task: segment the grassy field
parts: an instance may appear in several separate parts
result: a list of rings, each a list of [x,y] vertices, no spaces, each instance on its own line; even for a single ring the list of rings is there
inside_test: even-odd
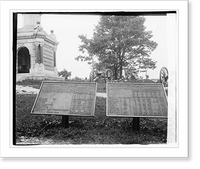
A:
[[[161,144],[166,143],[167,135],[167,119],[157,118],[140,118],[140,131],[133,131],[132,126],[132,118],[106,117],[106,99],[101,97],[97,97],[96,101],[95,110],[95,117],[84,117],[70,116],[70,128],[62,128],[62,116],[56,115],[31,115],[30,112],[36,97],[36,94],[16,94],[16,136],[17,144],[48,144],[46,145],[61,144]],[[31,85],[26,84],[24,85],[33,86],[39,88],[40,82]]]

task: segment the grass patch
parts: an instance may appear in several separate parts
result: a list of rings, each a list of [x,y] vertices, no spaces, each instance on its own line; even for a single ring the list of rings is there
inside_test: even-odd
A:
[[[41,84],[43,80],[35,80],[31,79],[27,79],[22,81],[16,82],[16,85],[19,85],[32,87],[38,89],[39,89]]]
[[[34,137],[39,136],[45,132],[46,130],[55,126],[59,125],[61,117],[60,116],[46,115],[41,115],[35,116],[37,115],[31,115],[30,113],[36,97],[38,95],[26,94],[18,94],[16,98],[16,131],[17,137],[23,136],[30,137]]]
[[[36,95],[31,94],[27,95],[17,94],[16,97],[16,132],[17,140],[23,137],[28,138],[49,139],[53,140],[53,144],[159,144],[166,143],[167,133],[167,119],[151,118],[140,118],[140,131],[138,132],[132,130],[132,118],[106,117],[106,98],[97,97],[96,101],[95,110],[95,117],[80,117],[70,116],[70,127],[66,129],[62,127],[61,120],[62,117],[57,115],[31,115],[30,113],[36,97]]]

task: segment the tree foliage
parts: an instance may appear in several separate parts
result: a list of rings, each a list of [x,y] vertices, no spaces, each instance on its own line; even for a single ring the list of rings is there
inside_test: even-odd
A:
[[[61,70],[63,71],[58,72],[58,75],[64,77],[66,81],[71,75],[71,72],[70,72],[65,69]]]
[[[76,60],[86,61],[90,64],[93,63],[93,58],[96,57],[98,58],[99,62],[98,66],[103,66],[106,68],[111,68],[114,73],[116,79],[119,74],[122,78],[122,71],[123,67],[126,67],[132,65],[137,65],[139,70],[148,65],[148,68],[151,69],[155,67],[155,62],[150,59],[151,52],[157,47],[157,43],[151,40],[152,36],[153,36],[151,31],[145,31],[146,27],[144,26],[145,18],[141,16],[119,16],[112,15],[108,16],[101,16],[98,24],[95,29],[93,34],[93,38],[89,39],[84,35],[80,35],[79,37],[83,43],[79,46],[79,50],[84,54],[77,57],[76,56]]]

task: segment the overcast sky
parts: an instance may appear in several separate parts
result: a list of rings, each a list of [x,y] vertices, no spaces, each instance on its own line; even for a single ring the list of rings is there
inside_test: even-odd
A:
[[[81,43],[80,38],[79,40],[78,35],[87,35],[88,38],[91,38],[93,34],[93,31],[99,20],[99,16],[97,15],[48,15],[43,14],[41,18],[41,25],[46,32],[50,35],[50,30],[54,30],[54,34],[55,34],[59,43],[57,50],[57,67],[58,71],[65,69],[72,72],[72,77],[77,76],[83,78],[88,77],[91,70],[91,68],[87,63],[75,60],[74,58],[81,54],[78,49],[78,47]],[[158,43],[157,48],[152,52],[151,57],[152,59],[157,61],[157,68],[153,70],[148,70],[148,75],[152,78],[159,78],[159,73],[160,69],[164,66],[168,67],[167,64],[167,42],[166,21],[166,16],[146,16],[146,23],[145,21],[146,30],[150,30],[153,31],[153,35],[152,40]],[[18,24],[18,28],[23,27],[21,17],[19,17]]]

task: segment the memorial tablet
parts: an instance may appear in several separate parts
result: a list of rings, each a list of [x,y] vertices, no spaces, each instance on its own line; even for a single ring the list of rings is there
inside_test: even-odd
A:
[[[133,117],[167,117],[168,111],[167,100],[165,92],[162,84],[150,83],[107,83],[107,107],[106,112],[107,116],[112,116]]]
[[[49,114],[64,115],[85,116],[94,116],[95,106],[96,94],[96,90],[97,88],[95,83],[76,83],[60,81],[44,81],[41,85],[39,93],[36,99],[32,109],[31,114]]]

